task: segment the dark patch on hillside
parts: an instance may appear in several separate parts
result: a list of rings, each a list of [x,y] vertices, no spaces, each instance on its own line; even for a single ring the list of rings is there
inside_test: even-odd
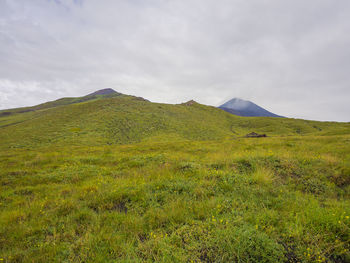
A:
[[[245,136],[247,138],[256,138],[267,137],[267,135],[265,134],[260,134],[253,132],[250,133]]]

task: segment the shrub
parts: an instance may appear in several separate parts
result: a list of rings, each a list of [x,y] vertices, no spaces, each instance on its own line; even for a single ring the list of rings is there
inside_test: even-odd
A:
[[[320,194],[325,193],[325,192],[327,188],[326,184],[316,177],[312,177],[301,181],[301,189],[306,192],[316,194]]]
[[[344,167],[346,168],[342,168],[340,172],[336,173],[331,177],[331,181],[335,183],[338,187],[345,187],[349,185],[350,185],[350,167]]]
[[[178,165],[177,169],[182,172],[194,172],[199,169],[199,165],[195,163],[191,162],[182,162]]]
[[[243,226],[226,229],[220,229],[216,234],[216,241],[215,239],[216,246],[215,251],[210,252],[214,262],[261,262],[259,263],[268,262],[285,262],[284,254],[284,250],[283,246],[279,244],[264,233],[249,225],[241,225]]]
[[[239,172],[244,173],[250,173],[254,170],[254,166],[250,160],[244,159],[240,159],[242,160],[239,160],[233,165],[237,168]]]

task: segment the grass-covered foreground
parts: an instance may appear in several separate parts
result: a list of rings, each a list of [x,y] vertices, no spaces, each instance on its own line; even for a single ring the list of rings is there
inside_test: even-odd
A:
[[[238,138],[234,139],[196,142],[187,140],[180,140],[172,142],[146,142],[129,145],[83,146],[47,146],[35,149],[25,148],[3,148],[0,152],[0,262],[350,262],[350,135],[316,136],[311,135],[254,139]]]

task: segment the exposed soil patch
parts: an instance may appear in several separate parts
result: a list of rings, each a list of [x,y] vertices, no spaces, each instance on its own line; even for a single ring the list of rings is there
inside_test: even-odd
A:
[[[189,101],[184,103],[182,103],[182,105],[189,106],[190,106],[197,103],[196,101],[192,100]]]

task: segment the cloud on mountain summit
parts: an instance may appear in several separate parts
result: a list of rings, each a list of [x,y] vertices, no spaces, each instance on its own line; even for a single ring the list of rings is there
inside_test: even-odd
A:
[[[290,1],[266,0],[181,0],[175,1],[153,0],[148,1],[134,0],[127,1],[103,0],[99,1],[83,0],[0,0],[0,109],[32,105],[66,96],[81,96],[103,88],[112,88],[120,92],[144,97],[154,102],[178,103],[193,99],[204,104],[215,105],[233,97],[247,99],[279,115],[321,120],[350,121],[350,77],[349,73],[350,63],[350,2],[346,0],[334,1],[330,0]]]

